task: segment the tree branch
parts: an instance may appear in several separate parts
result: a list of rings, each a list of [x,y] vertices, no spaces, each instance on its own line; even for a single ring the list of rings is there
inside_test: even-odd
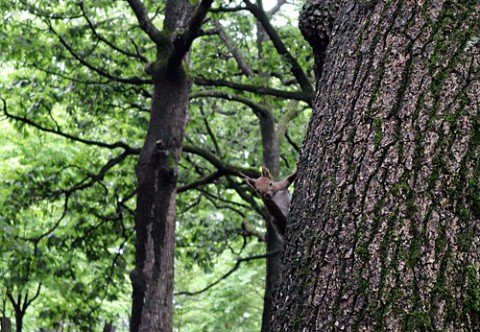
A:
[[[232,55],[236,61],[240,69],[245,75],[249,76],[253,76],[254,72],[245,59],[238,48],[234,44],[231,39],[225,31],[218,20],[215,20],[214,23],[215,29],[220,39],[225,45]]]
[[[211,139],[215,148],[215,151],[216,155],[220,156],[221,154],[221,150],[216,138],[210,126],[209,122],[205,113],[202,106],[199,106],[199,110],[202,116],[202,119],[205,125],[205,128]]]
[[[221,80],[214,80],[208,79],[201,77],[194,77],[193,80],[195,84],[203,86],[218,86],[227,87],[239,91],[246,91],[255,93],[263,95],[268,95],[277,97],[285,99],[291,99],[303,101],[312,106],[313,95],[313,91],[310,93],[306,93],[303,91],[287,91],[281,90],[265,87],[261,87],[253,85],[242,84],[229,81]]]
[[[268,11],[268,15],[271,17],[272,16],[280,10],[283,5],[287,3],[287,0],[278,0],[274,7]]]
[[[201,91],[195,92],[190,94],[190,99],[209,97],[222,99],[239,102],[244,104],[251,108],[257,116],[267,116],[269,111],[264,107],[254,102],[250,99],[238,96],[238,95],[216,90],[209,90],[207,91]]]
[[[244,189],[241,185],[232,180],[231,178],[227,176],[227,180],[228,184],[229,187],[234,189],[241,198],[245,201],[249,203],[253,210],[254,210],[266,220],[268,221],[269,215],[265,208],[260,207],[255,201],[254,197],[251,195],[247,194],[247,190],[249,190],[252,194],[254,192],[252,188],[249,186],[246,187],[249,189]]]
[[[286,58],[291,67],[291,71],[297,80],[301,87],[304,92],[305,93],[313,97],[314,90],[308,78],[301,67],[297,61],[290,53],[278,34],[274,27],[272,26],[268,17],[264,10],[259,7],[248,0],[243,0],[247,8],[256,18],[261,24],[267,33],[279,55]]]
[[[168,68],[171,69],[178,68],[183,60],[183,59],[188,52],[194,40],[198,35],[202,24],[204,19],[208,12],[213,0],[202,0],[196,8],[189,22],[188,26],[186,30],[182,35],[178,36],[173,43],[174,47],[173,51],[169,57],[168,64]]]
[[[256,178],[260,176],[260,173],[255,169],[237,166],[233,166],[226,163],[207,150],[193,145],[185,144],[183,148],[183,152],[191,153],[200,156],[208,161],[220,171],[224,174],[240,176],[246,175],[253,178]]]
[[[29,241],[34,242],[35,246],[35,250],[37,250],[38,243],[45,237],[50,235],[55,229],[57,229],[61,222],[65,217],[68,211],[68,203],[70,196],[70,194],[66,193],[63,208],[63,212],[50,229],[49,229],[45,232],[37,236],[33,237],[21,237],[17,236],[16,238],[24,241]]]
[[[139,85],[147,84],[151,84],[153,82],[150,80],[143,79],[137,78],[122,78],[116,77],[112,75],[104,70],[94,66],[79,55],[78,55],[62,36],[60,36],[48,21],[47,24],[54,35],[56,35],[60,42],[76,60],[86,67],[95,72],[101,76],[113,81],[124,83]]]
[[[90,20],[84,8],[83,2],[80,2],[79,6],[80,6],[83,16],[87,22],[94,36],[114,50],[129,57],[137,58],[141,60],[142,62],[147,63],[148,63],[148,61],[145,57],[138,53],[138,49],[136,55],[135,53],[131,53],[117,46],[105,38],[97,32],[94,25]]]
[[[71,188],[67,189],[60,190],[61,193],[65,195],[65,199],[63,209],[63,211],[61,215],[50,229],[39,235],[26,238],[22,237],[16,237],[25,241],[32,241],[37,245],[44,237],[48,236],[56,230],[66,215],[68,211],[68,203],[71,195],[76,191],[85,189],[102,180],[107,172],[116,165],[125,159],[129,155],[126,151],[114,158],[109,160],[100,170],[97,174],[90,175]],[[84,181],[90,177],[90,181],[84,183]]]
[[[7,107],[6,100],[0,97],[3,103],[3,111],[5,115],[9,118],[16,120],[29,125],[41,131],[55,134],[73,141],[79,142],[87,145],[91,145],[111,149],[122,148],[129,154],[139,154],[140,150],[141,149],[133,148],[130,146],[123,142],[117,142],[112,144],[101,142],[83,139],[63,132],[58,129],[53,129],[45,127],[29,119],[11,114],[7,112]]]
[[[251,227],[247,220],[243,220],[242,225],[243,235],[246,237],[253,237],[257,238],[259,242],[264,242],[266,241],[265,234],[257,231]]]
[[[222,171],[218,171],[211,174],[201,178],[193,182],[183,186],[178,187],[177,192],[177,193],[181,193],[208,184],[212,183],[223,175]]]
[[[139,23],[140,27],[150,38],[157,46],[169,44],[170,40],[163,35],[153,24],[148,16],[148,12],[142,1],[138,0],[127,0],[127,1],[134,12],[136,16]]]
[[[248,8],[240,6],[234,7],[225,7],[219,6],[221,7],[213,8],[210,11],[210,12],[215,13],[228,13],[244,11]]]
[[[40,294],[40,292],[42,284],[40,282],[37,289],[37,290],[35,294],[29,301],[25,301],[23,307],[25,312],[27,308],[28,308],[35,299],[37,299]]]

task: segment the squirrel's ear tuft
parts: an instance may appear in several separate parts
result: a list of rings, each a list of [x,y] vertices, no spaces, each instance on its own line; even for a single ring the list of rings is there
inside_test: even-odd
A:
[[[271,179],[271,175],[269,169],[265,166],[263,166],[262,169],[262,176],[267,178],[270,179]]]
[[[248,184],[255,189],[257,188],[255,186],[256,180],[248,177],[245,177],[245,180],[247,183]]]

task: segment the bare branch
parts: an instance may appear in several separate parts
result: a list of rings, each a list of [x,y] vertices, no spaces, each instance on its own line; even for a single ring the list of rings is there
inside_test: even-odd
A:
[[[225,7],[219,6],[221,7],[213,8],[210,11],[210,12],[215,13],[225,13],[238,12],[243,11],[248,9],[245,7],[240,6],[234,7]]]
[[[290,144],[296,151],[298,153],[300,153],[300,147],[293,141],[288,132],[287,130],[285,133],[285,136],[287,140]]]
[[[48,230],[41,234],[37,236],[31,237],[25,238],[27,237],[21,237],[17,236],[16,238],[24,241],[30,241],[35,243],[35,248],[41,240],[45,237],[50,235],[51,234],[57,229],[61,222],[65,217],[68,211],[68,204],[70,196],[70,194],[66,193],[65,197],[62,214],[60,216],[55,222],[52,227],[51,226]]]
[[[80,183],[67,191],[67,193],[73,193],[73,192],[78,190],[82,190],[91,186],[95,183],[98,182],[102,181],[106,173],[112,168],[124,160],[129,156],[129,153],[125,151],[116,157],[109,160],[100,170],[98,174],[93,174],[89,176],[90,179],[91,180],[85,183]]]
[[[211,139],[215,148],[215,153],[220,156],[221,154],[221,150],[216,138],[212,130],[206,115],[204,111],[202,106],[199,106],[199,110],[202,116],[202,119],[205,125],[205,128]]]
[[[231,201],[223,198],[217,195],[213,195],[213,194],[206,190],[199,189],[199,190],[206,199],[214,206],[216,210],[221,210],[223,209],[230,210],[238,214],[243,218],[245,218],[245,215],[242,210],[238,209],[239,208],[234,207],[235,205],[239,206],[243,208],[248,208],[248,206]],[[226,204],[224,205],[220,204],[219,202],[222,202]]]
[[[259,242],[265,242],[266,238],[265,239],[265,234],[257,231],[251,227],[247,220],[244,220],[242,223],[242,229],[245,237],[253,237],[257,238]]]
[[[103,85],[110,84],[109,80],[100,81],[96,81],[82,80],[71,77],[68,76],[62,73],[54,71],[54,70],[42,68],[43,67],[38,66],[35,62],[32,66],[36,69],[40,71],[44,72],[48,74],[57,76],[63,78],[72,82],[88,85]]]
[[[53,226],[43,233],[39,235],[26,238],[22,237],[16,237],[19,239],[26,241],[32,241],[37,245],[42,239],[50,235],[57,229],[61,222],[65,217],[68,211],[68,205],[70,197],[75,191],[82,190],[92,186],[96,183],[99,183],[104,177],[107,172],[116,165],[123,161],[128,155],[127,151],[123,153],[114,158],[109,160],[100,170],[97,174],[92,174],[86,178],[91,180],[86,183],[84,179],[76,185],[71,188],[67,189],[60,190],[59,192],[65,195],[63,210],[61,215],[53,225]]]
[[[280,10],[283,5],[287,3],[287,0],[278,0],[274,7],[270,9],[267,13],[270,17],[272,16]]]
[[[245,201],[249,203],[253,210],[254,210],[266,220],[270,218],[268,213],[264,207],[260,207],[255,201],[255,200],[252,195],[248,194],[247,192],[253,193],[255,196],[253,189],[249,186],[247,186],[248,189],[243,188],[240,184],[237,183],[229,177],[227,175],[228,186],[236,191],[239,196]]]
[[[37,290],[35,294],[29,301],[25,301],[24,306],[25,311],[31,304],[40,294],[40,292],[42,284],[40,282],[37,289]]]
[[[223,175],[222,172],[218,171],[211,174],[201,178],[193,182],[183,186],[177,188],[177,193],[181,193],[202,186],[212,183]]]

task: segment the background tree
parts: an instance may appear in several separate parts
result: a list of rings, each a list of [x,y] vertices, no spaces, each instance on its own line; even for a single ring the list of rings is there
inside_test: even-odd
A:
[[[428,1],[424,3],[399,1],[343,2],[311,0],[306,3],[301,16],[300,26],[316,52],[318,87],[315,105],[302,153],[283,260],[285,264],[277,297],[272,331],[365,330],[412,331],[471,331],[477,329],[479,322],[479,255],[480,122],[478,93],[480,85],[479,2]]]
[[[135,213],[136,249],[135,269],[131,273],[133,292],[132,314],[130,331],[173,331],[173,274],[176,210],[176,199],[178,168],[187,118],[188,97],[191,84],[185,68],[190,47],[193,41],[198,35],[199,30],[213,0],[202,0],[195,9],[188,1],[171,0],[166,2],[164,24],[161,33],[150,20],[148,12],[142,1],[129,0],[129,4],[135,13],[141,28],[155,44],[157,54],[155,60],[147,66],[146,71],[152,78],[154,89],[151,102],[149,125],[145,142],[140,154],[136,169],[137,181],[137,207]],[[180,28],[186,32],[180,33]]]

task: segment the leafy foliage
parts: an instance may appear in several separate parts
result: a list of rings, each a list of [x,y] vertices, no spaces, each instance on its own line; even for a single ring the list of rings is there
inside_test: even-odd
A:
[[[0,262],[2,310],[4,315],[13,317],[14,306],[8,298],[26,297],[32,300],[24,318],[27,330],[69,324],[77,329],[100,328],[107,321],[124,322],[116,328],[127,328],[130,288],[128,274],[133,265],[135,190],[135,163],[148,120],[151,82],[143,67],[155,56],[153,45],[138,27],[138,23],[126,2],[98,1],[11,1],[2,2],[0,39],[1,55],[0,105],[3,109],[0,134],[2,149],[0,161]],[[191,55],[190,77],[194,80],[185,144],[198,149],[185,149],[179,172],[176,287],[178,291],[202,288],[219,278],[238,258],[265,253],[264,243],[258,242],[264,229],[260,205],[238,175],[240,171],[258,169],[263,162],[258,106],[272,110],[279,129],[282,174],[286,174],[294,168],[309,112],[307,102],[265,92],[265,88],[301,94],[289,64],[270,41],[258,43],[257,20],[245,10],[221,10],[244,7],[241,1],[220,2],[203,27],[204,35],[195,41]],[[183,331],[250,331],[259,329],[263,298],[264,272],[263,259],[240,264],[238,270],[220,284],[197,296],[179,295],[176,299],[176,327]],[[280,11],[273,22],[280,37],[304,68],[310,59],[291,13],[282,16]],[[156,1],[144,1],[154,23],[161,27],[165,3]],[[241,68],[232,45],[242,56],[249,69]],[[236,89],[229,88],[225,82],[235,83]],[[220,39],[220,27],[227,34]],[[289,5],[291,12],[299,7]]]

